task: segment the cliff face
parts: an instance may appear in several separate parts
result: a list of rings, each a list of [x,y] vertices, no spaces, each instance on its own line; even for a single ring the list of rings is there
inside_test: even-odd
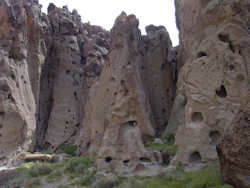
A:
[[[79,145],[80,154],[98,153],[97,168],[108,172],[113,171],[122,174],[126,174],[156,167],[160,159],[159,153],[147,151],[144,146],[145,142],[151,140],[162,133],[167,125],[175,93],[176,67],[175,57],[170,39],[166,30],[163,26],[157,27],[152,25],[147,28],[147,36],[142,36],[138,28],[139,23],[135,16],[122,13],[117,19],[110,33],[99,27],[81,23],[80,17],[76,11],[70,12],[66,7],[58,8],[51,3],[48,8],[48,16],[40,12],[41,8],[37,1],[23,1],[1,1],[0,8],[0,15],[1,23],[0,31],[1,37],[1,89],[1,103],[1,122],[0,126],[1,140],[1,157],[5,157],[18,150],[25,151],[53,151],[62,145]]]
[[[24,150],[32,149],[35,143],[36,115],[38,111],[37,106],[39,102],[41,68],[47,54],[47,51],[43,37],[46,29],[48,20],[41,13],[39,4],[29,1],[0,1],[0,8],[0,62],[1,69],[0,78],[0,95],[1,99],[0,106],[0,156],[1,158],[20,148]]]
[[[219,156],[222,161],[222,169],[225,181],[232,183],[238,187],[249,187],[249,153],[245,151],[249,149],[249,129],[250,125],[247,117],[249,109],[250,69],[250,55],[249,20],[250,16],[249,9],[250,2],[246,0],[236,1],[221,1],[213,0],[207,1],[185,0],[176,0],[178,26],[180,30],[180,35],[181,43],[179,55],[179,62],[182,66],[178,79],[177,90],[177,94],[168,129],[176,131],[176,143],[179,147],[174,163],[180,162],[189,165],[202,163],[217,159],[216,144],[220,141],[219,150]],[[181,112],[178,116],[175,114]]]
[[[37,0],[0,0],[0,156],[0,160],[18,151],[54,151],[63,145],[76,145],[80,154],[97,154],[96,169],[106,172],[113,172],[119,175],[155,175],[161,171],[159,164],[163,161],[159,152],[146,150],[145,143],[161,135],[166,128],[176,134],[175,141],[179,149],[171,164],[183,164],[191,167],[220,159],[224,180],[239,187],[249,187],[249,150],[250,70],[250,4],[249,0],[230,0],[226,1],[216,0],[176,0],[177,15],[177,24],[180,31],[180,46],[173,49],[168,33],[164,27],[151,25],[146,28],[147,36],[142,36],[138,27],[139,22],[135,16],[123,13],[117,18],[111,32],[106,31],[100,27],[82,23],[77,11],[70,12],[66,7],[58,8],[51,3],[48,8],[48,15],[41,13],[41,8]]]
[[[119,174],[127,174],[132,172],[136,173],[153,166],[157,164],[153,153],[146,150],[143,143],[154,137],[160,126],[156,126],[156,120],[163,121],[162,127],[167,121],[167,117],[162,116],[168,113],[160,97],[165,97],[165,104],[171,105],[171,97],[169,101],[168,95],[174,95],[174,85],[172,77],[172,69],[167,59],[168,53],[171,49],[171,45],[168,34],[164,28],[152,30],[149,37],[142,37],[138,28],[138,21],[134,15],[127,15],[123,13],[117,18],[111,33],[111,50],[100,77],[100,81],[91,88],[90,97],[85,108],[85,116],[79,142],[80,147],[82,152],[97,152],[98,156],[97,165],[99,170],[107,171],[108,172],[113,171]],[[160,43],[158,39],[161,35],[165,40]],[[169,77],[165,77],[164,72],[170,72]],[[159,85],[166,79],[166,86]],[[156,45],[150,44],[153,40]],[[156,65],[152,70],[152,64]],[[151,85],[154,80],[155,85]],[[169,87],[169,92],[165,89]],[[152,74],[153,70],[156,75]],[[152,58],[158,56],[153,60]]]

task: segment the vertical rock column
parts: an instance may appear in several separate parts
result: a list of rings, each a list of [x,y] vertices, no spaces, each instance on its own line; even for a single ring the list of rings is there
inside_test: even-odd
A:
[[[46,27],[46,23],[42,19],[43,16],[40,11],[40,5],[30,0],[28,1],[7,1],[3,0],[0,4],[0,67],[0,134],[0,158],[11,154],[19,149],[24,150],[32,149],[33,144],[35,139],[34,134],[36,126],[36,103],[38,95],[38,87],[40,76],[40,70],[46,54],[46,49],[43,44],[42,34],[43,34],[42,26]],[[34,59],[30,60],[32,56]]]
[[[82,153],[91,152],[89,153],[97,152],[97,169],[107,172],[113,171],[119,174],[128,174],[132,172],[138,172],[147,168],[151,165],[156,164],[154,156],[144,148],[143,141],[155,135],[154,124],[150,106],[144,88],[141,76],[140,67],[143,63],[142,59],[141,38],[140,32],[138,28],[138,21],[134,15],[127,16],[124,12],[117,18],[111,33],[111,51],[107,61],[101,74],[100,79],[90,90],[88,103],[85,107],[85,117],[79,143]]]

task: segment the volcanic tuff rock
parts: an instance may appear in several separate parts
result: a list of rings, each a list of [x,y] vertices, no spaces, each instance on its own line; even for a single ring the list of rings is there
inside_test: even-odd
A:
[[[31,149],[34,145],[35,139],[36,119],[39,90],[41,72],[41,68],[47,53],[43,37],[47,24],[47,19],[40,11],[40,5],[31,1],[12,1],[2,0],[0,3],[0,64],[1,68],[0,75],[0,147],[0,158],[1,158],[15,151],[19,148],[25,150]]]
[[[104,60],[108,53],[109,47],[109,33],[99,27],[81,23],[80,17],[76,11],[69,12],[67,8],[58,8],[51,4],[48,8],[48,17],[50,21],[50,26],[49,37],[47,40],[47,45],[49,53],[44,66],[41,82],[40,110],[38,120],[38,145],[44,148],[53,150],[62,144],[70,143],[70,144],[74,143],[76,137],[82,124],[84,106],[89,87],[96,81],[100,74],[102,67],[104,64]]]
[[[227,129],[224,134],[218,146],[218,152],[220,160],[222,167],[222,173],[224,181],[231,184],[235,185],[235,187],[246,188],[250,187],[250,143],[249,145],[250,137],[250,102],[248,102],[248,106],[246,106],[242,109],[239,112],[235,118],[232,123]]]
[[[222,140],[221,149],[221,156],[224,160],[224,164],[223,171],[225,179],[229,177],[236,180],[229,182],[245,181],[250,181],[244,178],[247,173],[249,177],[248,170],[238,177],[236,172],[239,172],[246,160],[250,156],[248,152],[237,153],[239,148],[249,150],[249,137],[244,134],[249,134],[249,124],[247,118],[244,124],[242,119],[248,115],[249,107],[244,106],[249,103],[250,81],[250,14],[249,9],[250,5],[250,1],[246,0],[230,0],[226,1],[212,0],[176,0],[178,25],[180,32],[181,43],[179,61],[183,66],[178,77],[177,94],[173,111],[177,112],[181,112],[180,116],[181,121],[171,121],[174,123],[169,125],[169,129],[177,130],[176,143],[179,147],[175,161],[187,164],[195,164],[217,159],[216,145],[221,135],[224,135]],[[234,159],[238,156],[239,166],[232,164],[233,158],[227,153],[233,149],[237,154]],[[234,135],[241,136],[235,139]],[[231,141],[233,145],[229,144],[229,138]],[[249,171],[249,165],[248,163],[246,167]],[[244,108],[244,113],[239,110]],[[174,112],[173,116],[178,117]],[[229,169],[234,169],[231,173]],[[248,132],[244,133],[243,129]],[[242,146],[245,142],[246,146]]]
[[[59,8],[52,4],[48,7],[48,15],[41,13],[41,7],[36,0],[0,0],[0,60],[1,64],[0,85],[0,94],[1,98],[0,111],[0,158],[4,157],[16,151],[24,150],[24,151],[36,149],[55,149],[60,145],[66,142],[73,143],[81,124],[83,117],[83,107],[86,102],[85,95],[87,96],[89,88],[97,79],[100,74],[105,58],[109,51],[110,36],[108,32],[99,27],[81,23],[80,17],[75,10],[72,13],[68,11],[67,7]]]
[[[142,37],[138,27],[138,21],[134,15],[127,15],[123,12],[116,20],[114,26],[111,31],[111,50],[98,82],[92,86],[87,104],[85,107],[85,116],[79,142],[81,148],[81,152],[97,152],[97,169],[107,172],[115,172],[121,175],[127,175],[131,173],[139,174],[145,170],[156,168],[157,160],[154,153],[146,150],[142,142],[154,137],[158,128],[154,120],[159,119],[163,122],[162,127],[166,123],[168,118],[162,115],[168,113],[167,109],[162,112],[164,107],[171,107],[171,100],[167,97],[174,95],[175,89],[173,85],[172,73],[172,69],[167,60],[168,53],[171,49],[171,43],[165,28],[159,28],[152,26],[155,30],[150,31],[147,37]],[[153,82],[154,78],[156,79],[151,92],[147,90]],[[161,104],[160,96],[166,100]],[[169,73],[169,77],[163,74],[166,72]],[[154,69],[150,70],[153,64],[155,64]],[[166,86],[159,85],[164,82]],[[156,77],[152,77],[153,72]],[[168,105],[163,107],[164,103]],[[166,90],[169,86],[169,91]]]
[[[77,11],[70,12],[67,7],[57,8],[53,3],[48,6],[48,15],[41,13],[41,7],[36,0],[2,0],[0,4],[0,37],[1,77],[0,134],[1,158],[20,150],[28,151],[55,150],[61,145],[78,143],[80,147],[79,152],[83,154],[97,152],[98,156],[97,165],[100,170],[118,172],[122,174],[133,172],[141,173],[144,168],[157,167],[157,163],[162,160],[159,153],[146,151],[143,143],[161,134],[167,125],[175,93],[176,67],[176,56],[167,32],[165,28],[161,26],[157,27],[152,25],[147,27],[147,36],[142,36],[138,28],[139,23],[135,16],[122,13],[117,19],[111,32],[106,31],[100,27],[82,23]]]

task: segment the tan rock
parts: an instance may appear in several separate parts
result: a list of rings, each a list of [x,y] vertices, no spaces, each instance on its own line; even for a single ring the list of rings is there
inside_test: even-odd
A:
[[[169,124],[172,130],[178,130],[176,136],[176,143],[179,147],[175,162],[190,165],[217,159],[216,145],[222,134],[226,133],[228,129],[232,124],[233,120],[238,117],[239,110],[249,99],[247,96],[250,88],[249,81],[249,59],[250,61],[249,50],[250,43],[249,36],[249,24],[248,26],[249,12],[246,7],[249,7],[249,1],[245,0],[239,1],[219,1],[215,0],[209,1],[183,0],[176,0],[178,25],[180,32],[181,41],[180,56],[180,64],[183,64],[179,75],[177,87],[177,95],[172,113],[173,125]],[[185,98],[185,102],[181,108],[180,97]],[[182,121],[178,121],[174,119],[179,117]],[[177,116],[178,110],[182,116]]]
[[[97,166],[98,170],[106,172],[114,172],[120,175],[142,174],[151,169],[159,169],[154,154],[146,150],[143,143],[154,136],[157,129],[154,120],[157,114],[162,119],[162,127],[167,120],[162,113],[165,104],[171,106],[167,93],[166,88],[170,87],[169,91],[171,96],[174,92],[174,87],[172,86],[172,69],[167,67],[171,66],[167,64],[168,50],[171,46],[166,30],[149,33],[149,36],[142,41],[142,37],[138,28],[138,21],[134,15],[127,15],[123,12],[116,20],[113,28],[111,31],[111,37],[112,41],[110,54],[101,74],[99,81],[91,87],[88,102],[85,107],[85,118],[83,124],[83,128],[80,135],[79,145],[82,153],[88,153],[97,152]],[[159,87],[155,86],[156,91],[147,92],[147,90],[153,82],[159,81]],[[144,48],[147,41],[151,44],[148,45],[151,51],[148,55]],[[164,65],[166,66],[166,72],[170,74],[168,78],[163,76],[165,72],[161,72]],[[158,101],[159,96],[166,97],[166,100],[162,105],[159,99]],[[157,77],[145,79],[147,77],[157,73],[161,73]],[[162,87],[160,84],[165,81],[166,86]],[[153,39],[156,40],[153,47]],[[155,62],[156,66],[151,70]],[[163,40],[161,42],[160,37],[161,35]],[[152,113],[152,106],[155,114]],[[164,109],[166,114],[168,109]],[[143,70],[145,67],[148,71]],[[150,172],[158,172],[153,170]],[[154,60],[155,56],[158,59]],[[148,97],[149,93],[152,96]]]
[[[228,183],[232,184],[236,187],[244,188],[248,188],[250,185],[250,159],[249,161],[250,153],[250,110],[250,105],[239,112],[235,118],[230,126],[226,129],[218,146],[218,152],[222,168],[222,173],[224,181]]]
[[[9,155],[14,152],[21,149],[25,150],[32,149],[35,141],[36,115],[37,111],[36,104],[38,102],[40,77],[41,67],[44,61],[46,54],[46,49],[43,45],[44,41],[42,38],[43,31],[42,26],[46,27],[46,23],[43,20],[43,16],[40,10],[40,6],[30,1],[7,1],[3,0],[0,4],[0,60],[1,64],[0,79],[0,115],[0,158]]]

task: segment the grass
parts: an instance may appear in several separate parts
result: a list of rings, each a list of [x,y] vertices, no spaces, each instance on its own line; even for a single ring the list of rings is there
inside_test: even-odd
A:
[[[94,167],[95,157],[72,157],[58,164],[48,163],[33,163],[35,162],[26,163],[20,170],[18,177],[10,182],[7,187],[13,187],[18,186],[26,188],[37,188],[41,186],[40,180],[45,179],[49,185],[60,180],[66,180],[66,182],[62,181],[63,183],[57,188],[78,187],[82,187],[115,188],[164,188],[233,188],[232,186],[223,184],[220,170],[220,166],[218,162],[209,164],[209,165],[196,171],[190,172],[185,172],[182,166],[179,166],[169,174],[165,175],[166,174],[154,177],[121,177],[117,178],[101,176],[96,173],[95,169],[91,170],[88,169]],[[169,133],[162,136],[162,139],[168,144],[174,142],[174,137]],[[62,179],[64,177],[67,179]]]
[[[199,170],[192,172],[185,172],[180,168],[175,170],[170,174],[172,175],[164,176],[160,176],[152,178],[145,179],[143,182],[143,188],[155,188],[153,187],[162,188],[214,188],[219,188],[226,187],[230,188],[231,186],[227,185],[223,185],[223,182],[221,176],[219,163],[214,163],[216,164],[211,164]]]
[[[46,177],[46,181],[49,183],[51,183],[59,181],[62,177],[63,176],[61,172],[60,171],[56,171],[54,172],[53,172]]]
[[[68,160],[65,166],[64,171],[66,174],[70,174],[71,177],[69,178],[74,179],[76,177],[77,177],[82,174],[85,174],[89,168],[94,166],[95,160],[93,157],[72,157],[72,158]]]
[[[169,132],[165,132],[161,137],[162,143],[148,142],[146,145],[146,146],[148,149],[160,151],[162,153],[166,153],[170,156],[174,156],[176,153],[178,149],[178,147],[174,145],[175,139],[175,135],[172,133],[168,131]],[[170,162],[168,161],[165,163],[167,164]]]
[[[40,181],[37,179],[36,179],[32,181],[33,182],[29,184],[24,187],[25,188],[39,188],[41,185]]]
[[[95,179],[95,176],[85,176],[87,177],[82,177],[78,179],[73,183],[70,185],[77,186],[87,186],[91,185],[91,182],[92,184]]]

